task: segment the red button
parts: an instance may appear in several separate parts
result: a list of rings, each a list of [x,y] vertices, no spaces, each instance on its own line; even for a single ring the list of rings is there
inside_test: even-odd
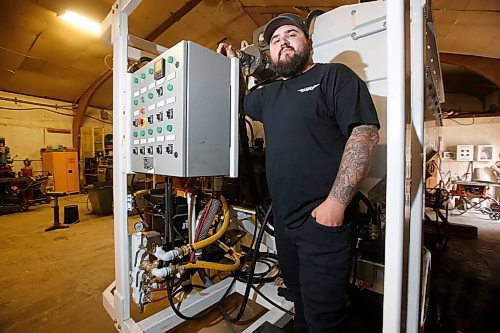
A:
[[[141,114],[144,114],[145,112],[144,108],[141,108],[140,111]]]

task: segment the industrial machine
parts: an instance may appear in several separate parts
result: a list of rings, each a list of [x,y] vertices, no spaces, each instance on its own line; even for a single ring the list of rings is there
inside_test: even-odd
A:
[[[291,319],[293,304],[277,294],[278,287],[271,283],[279,274],[272,228],[272,210],[265,194],[260,160],[265,149],[265,141],[257,137],[258,126],[243,118],[239,104],[239,67],[250,89],[276,79],[269,62],[268,50],[261,36],[262,28],[255,31],[252,45],[244,42],[235,59],[229,60],[191,41],[182,41],[168,49],[128,34],[127,17],[141,1],[123,2],[119,0],[102,25],[114,46],[114,138],[114,164],[115,260],[116,280],[103,292],[103,304],[120,332],[165,332],[189,319],[201,317],[216,306],[229,294],[238,293],[243,294],[243,303],[234,321],[239,320],[250,298],[269,310],[244,331],[251,333],[267,321],[281,327]],[[388,82],[386,16],[387,9],[384,0],[340,7],[327,13],[315,12],[307,20],[311,28],[315,62],[342,62],[349,66],[367,83],[382,123],[381,138],[374,166],[356,198],[360,207],[358,252],[354,264],[352,284],[383,294],[386,259],[385,247],[388,222],[386,218],[391,201],[386,200],[388,137],[386,131]],[[425,307],[425,288],[430,268],[430,255],[426,251],[415,256],[419,262],[423,256],[423,288],[409,288],[408,298],[417,301],[416,314]],[[151,174],[153,188],[127,193],[127,173]],[[139,211],[140,220],[134,224],[134,233],[128,234],[127,211]],[[167,298],[170,306],[152,313],[148,311],[149,305]],[[141,320],[133,319],[130,301],[136,304],[139,312],[149,315]],[[408,319],[409,325],[422,326],[424,317]],[[139,197],[147,203],[144,209],[138,208],[137,201]],[[127,57],[137,60],[136,64],[128,68]],[[248,126],[251,132],[250,140],[246,135]],[[416,277],[420,281],[420,264]],[[409,195],[404,203],[409,207]]]
[[[31,160],[27,158],[23,160],[24,167],[16,174],[12,165],[15,159],[10,156],[10,149],[6,144],[6,139],[0,136],[0,215],[9,213],[13,213],[21,211],[27,211],[31,205],[43,203],[49,203],[50,199],[46,195],[46,189],[48,177],[44,175],[40,175],[34,176],[31,164]]]

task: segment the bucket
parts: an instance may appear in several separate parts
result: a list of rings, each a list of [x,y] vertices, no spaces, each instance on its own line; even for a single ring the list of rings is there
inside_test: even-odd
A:
[[[76,205],[67,205],[69,206],[64,206],[64,224],[71,224],[78,223],[79,221],[79,215],[78,206]]]

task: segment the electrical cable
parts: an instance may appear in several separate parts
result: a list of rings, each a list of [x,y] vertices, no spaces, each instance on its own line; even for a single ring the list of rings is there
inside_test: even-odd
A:
[[[252,283],[251,288],[255,290],[254,291],[268,302],[280,310],[292,316],[295,316],[295,313],[282,307],[268,297],[263,293],[255,286]]]
[[[236,281],[236,278],[233,279],[229,286],[223,295],[216,303],[199,313],[192,316],[188,316],[183,314],[180,310],[181,303],[179,304],[179,308],[177,308],[173,300],[173,296],[174,298],[172,287],[173,282],[171,279],[167,284],[167,297],[172,309],[176,315],[185,320],[199,319],[205,316],[221,304],[223,300],[227,297],[233,286]]]
[[[257,253],[263,238],[264,233],[267,222],[272,210],[272,206],[271,204],[267,211],[263,221],[256,240],[255,249],[252,258],[249,275],[248,276],[248,281],[246,287],[245,292],[241,306],[239,311],[236,317],[230,319],[230,323],[235,323],[240,320],[245,310],[249,297],[252,284],[252,281],[255,270],[257,260],[258,256]]]

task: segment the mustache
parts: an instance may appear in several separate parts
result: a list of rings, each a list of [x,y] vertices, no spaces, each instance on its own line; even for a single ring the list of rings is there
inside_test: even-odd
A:
[[[278,54],[278,57],[281,58],[281,55],[283,51],[287,49],[295,51],[295,49],[293,47],[289,46],[285,46],[281,48]]]

